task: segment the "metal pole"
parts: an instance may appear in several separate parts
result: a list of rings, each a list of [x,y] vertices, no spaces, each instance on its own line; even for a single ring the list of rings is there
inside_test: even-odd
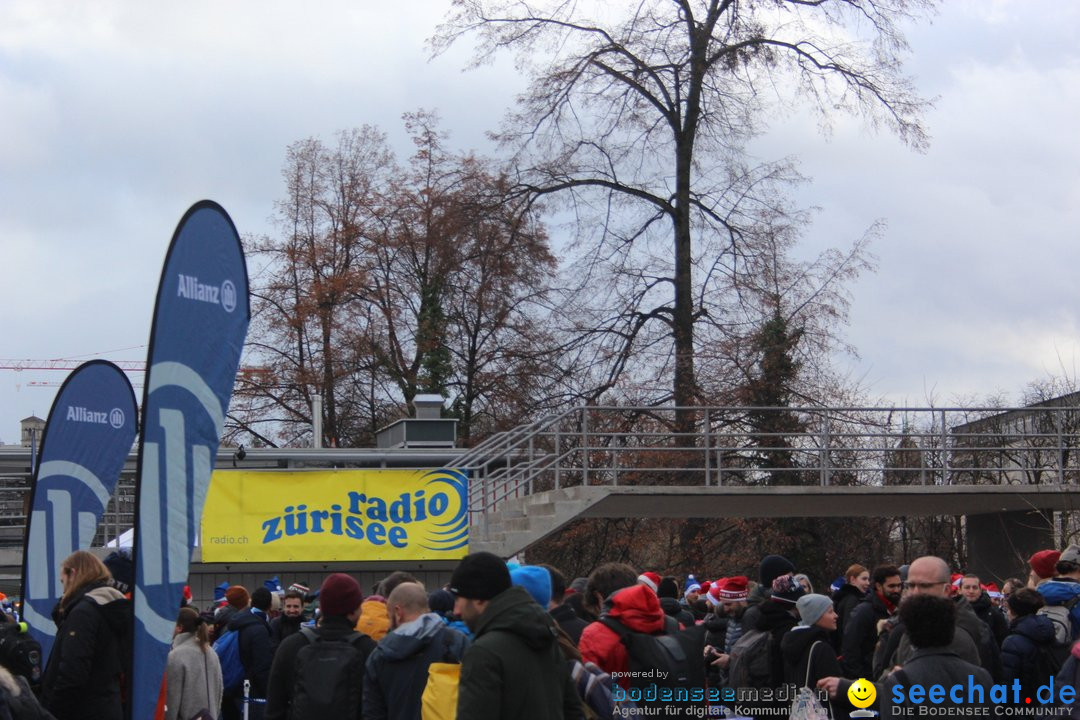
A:
[[[709,408],[706,407],[704,417],[703,437],[705,466],[704,479],[706,488],[710,485],[710,429],[711,425]]]
[[[952,484],[948,472],[949,462],[948,458],[947,445],[946,417],[944,408],[940,411],[941,421],[941,451],[942,473],[942,485]]]
[[[588,421],[588,408],[583,406],[582,411],[581,425],[582,431],[582,472],[583,486],[589,486],[588,476],[589,474],[589,441],[587,421]]]
[[[316,449],[322,449],[322,439],[323,433],[322,428],[323,424],[322,419],[322,398],[320,394],[313,394],[311,400],[312,430],[313,434],[312,447]]]

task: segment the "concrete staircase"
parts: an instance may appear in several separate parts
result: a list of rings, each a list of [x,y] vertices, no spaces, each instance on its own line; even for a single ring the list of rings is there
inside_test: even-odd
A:
[[[511,557],[536,542],[553,533],[584,513],[608,494],[609,489],[605,487],[579,487],[581,486],[541,492],[518,498],[510,499],[500,504],[497,511],[487,515],[486,528],[482,524],[472,530],[469,547],[471,551],[490,551],[502,557]]]

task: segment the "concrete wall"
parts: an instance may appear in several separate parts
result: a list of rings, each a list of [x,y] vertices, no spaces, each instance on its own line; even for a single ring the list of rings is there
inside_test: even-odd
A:
[[[1013,576],[1026,580],[1029,570],[1026,561],[1029,556],[1039,550],[1055,547],[1051,512],[1027,511],[1004,512],[968,515],[966,519],[966,535],[968,544],[969,570],[979,575],[981,582],[1001,582]]]

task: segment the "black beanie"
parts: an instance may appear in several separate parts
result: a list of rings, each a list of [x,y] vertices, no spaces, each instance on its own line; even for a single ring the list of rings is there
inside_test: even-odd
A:
[[[795,566],[788,560],[782,556],[778,555],[768,555],[762,559],[759,569],[759,577],[761,585],[767,588],[771,587],[774,580],[783,575],[795,572]]]
[[[665,598],[678,598],[679,594],[678,585],[675,579],[671,577],[664,577],[659,584],[657,593],[658,597]]]
[[[468,599],[489,600],[505,590],[511,588],[511,577],[505,562],[491,552],[475,552],[464,557],[452,574],[449,590],[455,595]]]

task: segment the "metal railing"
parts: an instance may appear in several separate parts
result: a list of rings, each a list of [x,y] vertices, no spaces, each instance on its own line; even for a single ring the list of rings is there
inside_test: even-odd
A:
[[[457,460],[455,466],[470,472],[470,519],[476,525],[508,500],[541,491],[577,486],[660,485],[699,486],[843,485],[854,486],[918,485],[1077,484],[1080,477],[1080,406],[1052,406],[1017,408],[918,408],[814,407],[786,408],[715,407],[675,408],[608,406],[582,407],[492,436]]]

